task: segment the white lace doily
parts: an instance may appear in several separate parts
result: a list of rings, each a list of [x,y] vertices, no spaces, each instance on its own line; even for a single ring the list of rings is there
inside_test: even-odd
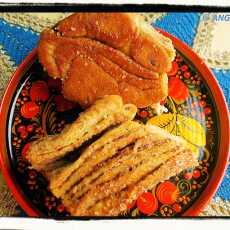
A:
[[[197,29],[197,33],[194,42],[193,48],[204,60],[211,68],[222,69],[230,69],[230,32],[229,34],[230,28],[230,21],[225,21],[217,20],[220,14],[210,13],[204,13],[201,18],[200,22]]]

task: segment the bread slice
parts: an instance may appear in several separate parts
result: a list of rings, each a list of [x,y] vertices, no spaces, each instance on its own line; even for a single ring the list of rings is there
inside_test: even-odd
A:
[[[128,120],[132,120],[135,115],[137,110],[134,105],[124,105],[120,96],[114,95],[110,95],[96,101],[96,103],[87,110],[80,115],[75,122],[68,126],[59,134],[42,138],[32,143],[31,144],[28,151],[28,157],[34,168],[38,170],[45,170],[48,164],[58,160],[66,155],[70,152],[80,147],[84,143],[91,139],[95,135],[99,134],[110,127],[121,123]]]
[[[134,121],[127,121],[106,132],[82,151],[81,156],[75,161],[60,167],[46,175],[50,183],[50,189],[54,195],[62,199],[63,203],[71,214],[78,216],[97,215],[101,216],[108,215],[119,215],[120,212],[125,210],[125,204],[131,202],[144,192],[152,189],[161,181],[169,178],[185,169],[194,167],[198,165],[196,157],[187,146],[184,140],[179,137],[174,136],[159,128],[154,126],[140,124]]]
[[[175,175],[188,168],[192,168],[198,166],[198,161],[195,154],[187,147],[187,143],[181,138],[173,135],[155,126],[147,125],[133,121],[137,110],[135,106],[131,104],[123,104],[121,97],[116,95],[110,95],[97,100],[94,105],[80,115],[76,121],[64,129],[62,133],[52,136],[45,137],[31,144],[28,153],[29,160],[34,168],[42,172],[48,180],[50,190],[56,197],[60,198],[68,211],[74,216],[116,216],[127,209],[127,205],[139,197],[143,192],[154,189],[158,183]],[[69,154],[77,154],[72,150],[77,150],[78,157],[71,160],[66,159]]]
[[[194,154],[186,146],[182,139],[169,134],[156,127],[152,127],[139,124],[142,131],[142,135],[137,129],[132,131],[129,135],[135,136],[135,132],[137,138],[135,142],[128,136],[121,135],[118,141],[111,141],[111,146],[114,145],[112,150],[109,148],[104,151],[95,151],[91,158],[87,160],[85,164],[65,179],[64,183],[60,184],[56,190],[51,189],[52,192],[62,191],[61,197],[65,205],[72,215],[102,215],[117,215],[123,210],[124,204],[131,202],[144,192],[153,188],[161,181],[167,179],[172,176],[187,168],[198,166],[198,162]],[[125,140],[126,147],[119,149],[117,143]],[[111,207],[109,203],[119,202],[121,204]],[[129,122],[125,125],[132,125],[136,122]],[[81,171],[85,171],[80,181]],[[106,133],[102,138],[108,139]],[[67,188],[63,194],[63,187]],[[72,185],[68,184],[72,179]],[[124,199],[123,193],[126,194]],[[73,165],[77,165],[77,161]],[[90,164],[94,161],[94,165]],[[113,130],[109,132],[112,134]],[[99,140],[95,142],[100,142],[100,138]],[[99,208],[103,206],[102,210]],[[131,142],[126,141],[131,140]]]
[[[119,192],[113,194],[104,199],[100,200],[92,206],[85,211],[84,206],[81,210],[74,206],[74,201],[69,207],[72,216],[118,216],[122,212],[127,210],[127,204],[129,204],[138,198],[140,195],[149,190],[154,190],[157,185],[161,182],[170,178],[171,177],[176,175],[182,171],[186,169],[193,168],[198,166],[198,162],[194,154],[188,151],[182,151],[162,164],[152,172],[132,186],[130,186]]]

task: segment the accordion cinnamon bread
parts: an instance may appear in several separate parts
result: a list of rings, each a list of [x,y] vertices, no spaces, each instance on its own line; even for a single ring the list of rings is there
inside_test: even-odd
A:
[[[77,102],[84,108],[86,108],[93,104],[95,100],[105,95],[109,95],[113,94],[120,95],[123,99],[124,103],[131,103],[140,108],[154,105],[167,96],[167,76],[166,72],[170,70],[172,62],[175,56],[175,52],[171,40],[163,36],[143,21],[140,15],[132,13],[76,13],[59,22],[54,28],[47,29],[42,32],[38,48],[38,55],[41,63],[51,77],[56,78],[61,78],[63,81],[63,94],[67,99]]]
[[[120,96],[114,95],[110,95],[96,101],[95,104],[79,116],[79,117],[75,122],[68,126],[63,130],[61,134],[45,137],[38,140],[32,143],[31,147],[28,151],[28,156],[34,168],[38,170],[48,169],[54,162],[56,163],[59,158],[64,157],[68,153],[81,146],[85,142],[86,142],[94,136],[102,132],[110,127],[118,124],[128,120],[132,120],[135,115],[137,110],[135,106],[131,104],[124,105]]]
[[[123,105],[122,100],[119,96],[106,96],[98,101],[86,111],[82,113],[80,117],[60,134],[49,137],[45,137],[31,145],[29,149],[29,158],[34,168],[40,170],[45,176],[49,182],[49,186],[51,191],[55,196],[60,198],[67,209],[73,216],[116,216],[127,209],[127,203],[130,203],[145,191],[153,189],[158,183],[171,177],[185,169],[197,166],[198,162],[195,156],[187,146],[184,140],[178,137],[174,136],[155,126],[145,125],[132,120],[136,112],[136,107],[133,105]],[[67,158],[68,155],[77,155],[78,157],[71,157]]]

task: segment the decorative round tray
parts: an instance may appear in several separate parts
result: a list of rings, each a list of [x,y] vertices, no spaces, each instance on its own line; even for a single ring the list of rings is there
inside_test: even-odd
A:
[[[163,114],[157,115],[152,108],[139,109],[135,119],[145,123],[153,124],[167,130],[172,134],[182,136],[199,159],[199,166],[193,170],[189,169],[157,185],[155,189],[145,193],[134,202],[128,205],[128,210],[119,217],[166,216],[191,216],[196,215],[201,211],[217,189],[223,175],[228,159],[229,137],[229,125],[228,110],[222,93],[213,75],[203,62],[192,50],[179,40],[166,33],[162,33],[171,38],[177,51],[176,57],[172,69],[168,74],[169,78],[169,95],[166,100],[160,102],[166,108]],[[62,203],[48,189],[48,183],[42,175],[33,169],[27,160],[27,152],[30,142],[45,135],[50,135],[61,132],[65,125],[75,120],[82,110],[79,106],[64,99],[61,93],[61,82],[49,78],[42,68],[37,59],[37,52],[35,49],[17,69],[8,86],[2,101],[0,113],[0,135],[1,139],[0,148],[0,159],[2,171],[8,185],[19,203],[29,216],[65,217],[69,215]]]

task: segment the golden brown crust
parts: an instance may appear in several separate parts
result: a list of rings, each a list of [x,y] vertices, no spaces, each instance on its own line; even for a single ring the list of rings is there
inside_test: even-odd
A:
[[[133,119],[136,113],[136,107],[133,105],[124,105],[120,96],[115,95],[111,95],[103,98],[97,101],[96,103],[83,113],[80,116],[75,122],[68,126],[59,134],[45,137],[34,142],[30,146],[28,153],[28,157],[34,168],[40,170],[44,170],[47,164],[60,158],[82,145],[86,141],[109,127],[123,122],[129,120]]]
[[[65,205],[72,215],[97,215],[101,216],[108,215],[117,215],[126,208],[125,204],[131,202],[144,192],[153,188],[161,181],[167,179],[172,176],[187,168],[197,166],[198,162],[195,156],[190,150],[185,147],[185,143],[181,138],[175,137],[157,128],[141,125],[145,132],[145,136],[140,136],[133,146],[128,148],[128,152],[123,152],[114,157],[108,162],[104,158],[105,164],[100,164],[96,169],[87,162],[84,166],[88,170],[93,168],[92,172],[85,175],[82,181],[76,181],[74,186],[69,185],[69,190],[61,195]],[[105,153],[95,151],[95,160],[101,154],[105,157]],[[81,171],[77,170],[72,176],[72,179],[78,177]],[[114,205],[114,203],[119,203],[119,207],[115,206],[111,207],[110,203]],[[62,190],[63,183],[57,190]],[[113,151],[106,150],[112,154]],[[123,195],[125,190],[125,198]],[[103,207],[102,211],[99,207]],[[132,134],[138,131],[133,131]],[[110,154],[106,157],[111,157]],[[90,177],[93,177],[90,182]]]
[[[116,94],[121,95],[125,103],[132,103],[141,108],[155,104],[166,97],[168,93],[167,80],[167,76],[164,72],[170,69],[171,63],[175,55],[174,49],[170,40],[161,35],[143,22],[138,15],[125,13],[76,13],[60,22],[54,29],[48,29],[42,32],[38,48],[38,53],[40,62],[45,68],[50,76],[63,79],[63,94],[67,99],[78,102],[81,106],[85,108],[91,105],[95,100],[104,95],[109,94]]]
[[[185,141],[179,137],[174,136],[163,130],[157,127],[132,121],[136,113],[136,107],[131,104],[124,105],[120,96],[114,95],[110,95],[96,101],[96,103],[87,110],[81,114],[75,122],[64,129],[62,133],[54,136],[46,137],[31,144],[28,152],[28,156],[34,168],[40,170],[46,177],[50,183],[49,187],[52,193],[59,198],[61,198],[68,211],[74,216],[85,216],[89,215],[110,216],[118,215],[127,209],[126,203],[130,203],[145,191],[153,189],[160,181],[167,179],[185,169],[197,166],[198,162],[195,156],[187,146]],[[65,156],[74,149],[78,149],[79,157],[69,160]],[[91,142],[87,142],[90,138]]]
[[[184,170],[188,168],[192,168],[198,165],[197,158],[196,160],[195,155],[188,151],[186,152],[182,152],[174,157],[171,158],[155,171],[147,176],[142,180],[135,184],[135,186],[131,186],[125,189],[118,193],[113,194],[109,196],[105,199],[101,200],[94,205],[83,213],[79,210],[74,205],[70,206],[71,215],[76,216],[82,215],[85,216],[118,216],[122,212],[127,210],[127,204],[130,204],[133,200],[137,199],[140,195],[148,190],[154,189],[159,182],[166,180]]]
[[[137,28],[131,15],[126,13],[75,13],[62,21],[56,26],[56,30],[60,32],[62,36],[75,38],[78,37],[87,37],[96,40],[100,41],[114,48],[119,49],[123,51],[128,48],[125,48],[130,41],[137,36]]]
[[[167,76],[163,75],[156,79],[143,79],[127,73],[118,66],[113,64],[107,59],[101,56],[96,55],[91,57],[82,55],[75,58],[71,65],[69,72],[69,77],[65,81],[63,88],[63,93],[67,99],[76,101],[84,108],[89,106],[97,99],[104,95],[116,94],[121,96],[125,103],[131,103],[140,108],[149,106],[158,102],[167,95]]]
[[[56,44],[55,40],[53,40],[54,35],[53,31],[51,34],[49,29],[47,29],[43,31],[40,36],[40,40],[38,46],[38,57],[40,62],[43,66],[45,70],[49,73],[49,75],[55,78],[61,78],[59,71],[54,58],[53,58],[55,54]]]
[[[146,24],[139,14],[132,13],[76,13],[63,20],[56,26],[56,30],[60,32],[62,36],[75,38],[78,37],[88,37],[102,42],[116,49],[120,50],[127,55],[131,57],[140,64],[155,71],[160,73],[169,71],[171,66],[171,62],[174,58],[175,52],[170,39],[158,35],[158,33],[150,26]],[[136,54],[140,53],[140,55]]]
[[[67,167],[63,169],[61,173],[56,175],[52,178],[50,178],[51,184],[50,182],[50,187],[54,194],[59,197],[59,196],[64,194],[70,187],[80,180],[87,174],[91,172],[97,165],[116,154],[117,150],[123,148],[133,142],[139,137],[145,135],[146,133],[138,123],[130,121],[128,121],[115,128],[109,131],[96,141],[93,143],[82,153],[80,158],[72,164]],[[83,165],[84,161],[86,163]]]

